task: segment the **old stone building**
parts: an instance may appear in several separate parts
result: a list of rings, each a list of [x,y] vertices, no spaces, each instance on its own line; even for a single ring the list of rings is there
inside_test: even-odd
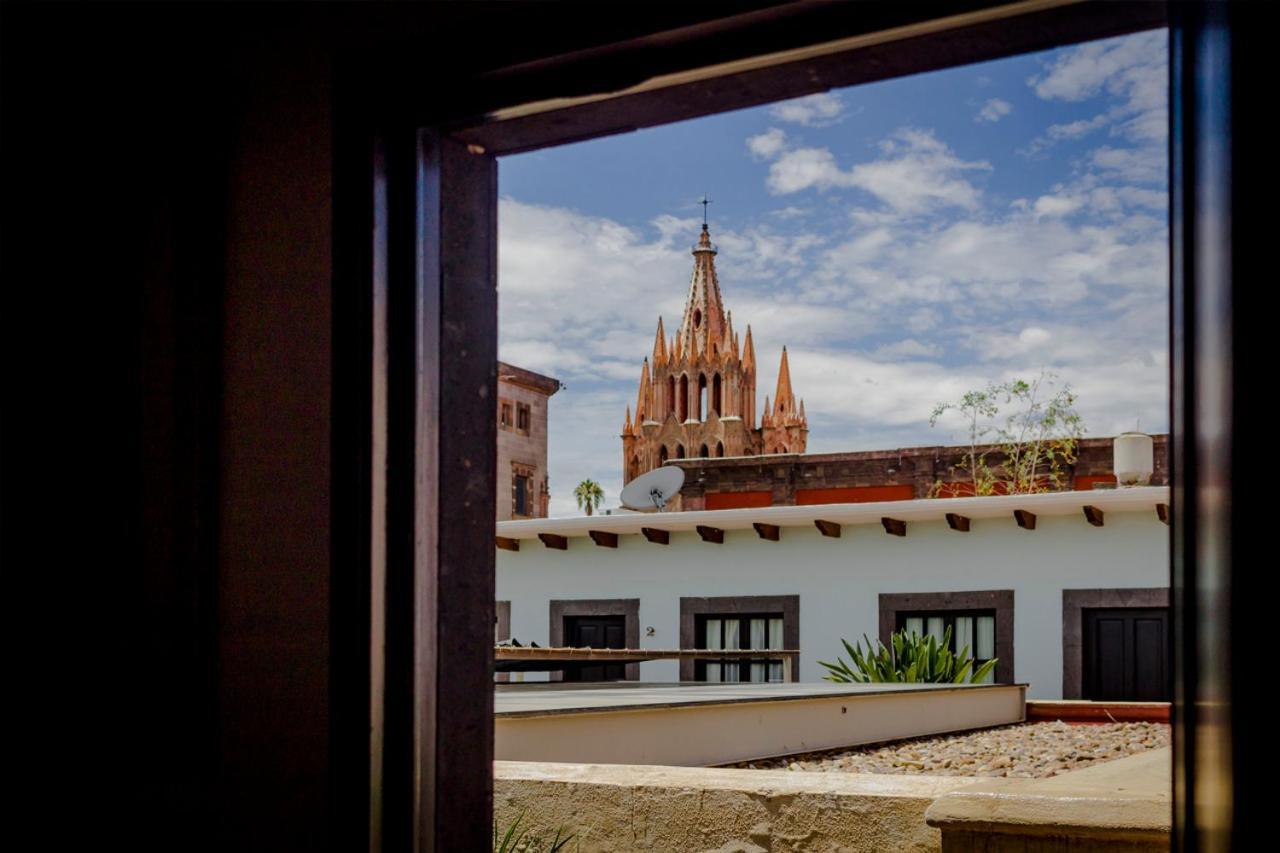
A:
[[[680,495],[668,508],[688,511],[732,508],[908,500],[933,496],[960,497],[974,492],[952,466],[962,462],[968,446],[928,446],[886,450],[682,461],[676,464],[685,469],[686,479]],[[1115,483],[1112,437],[1086,438],[1079,442],[1075,461],[1064,473],[1064,488],[1085,491]],[[1168,434],[1153,435],[1153,472],[1150,485],[1169,485]]]
[[[652,355],[642,366],[634,418],[628,406],[622,431],[624,483],[673,459],[804,453],[808,431],[803,400],[797,401],[792,388],[786,349],[782,352],[776,392],[772,400],[766,397],[760,425],[756,426],[756,392],[757,364],[750,325],[740,348],[730,312],[724,311],[714,259],[718,251],[704,222],[698,243],[692,249],[694,269],[680,330],[668,340],[660,317]]]
[[[556,379],[502,362],[498,362],[497,520],[547,517],[549,500],[549,480],[547,470],[547,442],[548,400],[561,386]]]

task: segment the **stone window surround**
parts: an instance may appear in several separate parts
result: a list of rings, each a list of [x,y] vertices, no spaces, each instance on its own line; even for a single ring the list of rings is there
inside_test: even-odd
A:
[[[1081,699],[1083,691],[1083,610],[1098,608],[1114,609],[1137,608],[1144,609],[1170,606],[1170,589],[1166,587],[1137,587],[1131,588],[1063,589],[1062,625],[1063,637],[1062,649],[1063,659],[1063,674],[1062,691],[1063,699]]]
[[[880,593],[879,598],[879,640],[888,646],[892,634],[896,629],[898,612],[906,611],[995,610],[996,654],[998,661],[994,676],[996,683],[1013,683],[1016,670],[1014,666],[1014,590],[975,590],[968,591],[906,593]]]
[[[783,620],[783,646],[790,649],[800,649],[799,595],[767,596],[680,597],[680,649],[694,648],[696,643],[696,617],[706,615],[726,615],[781,612]],[[683,659],[680,663],[680,681],[695,681],[695,661]],[[791,669],[791,682],[800,681],[800,666],[799,655],[793,655]]]
[[[638,611],[640,598],[627,599],[597,599],[553,600],[549,601],[549,647],[561,647],[565,646],[565,616],[624,616],[625,646],[634,650],[640,647]],[[625,681],[639,681],[639,663],[625,664]],[[563,681],[563,672],[551,672],[550,681]]]
[[[529,463],[512,460],[511,481],[512,485],[510,514],[513,519],[525,519],[538,517],[538,499],[536,479],[537,466]],[[527,477],[526,504],[527,513],[521,514],[516,511],[517,503],[516,499],[517,479],[521,476]]]

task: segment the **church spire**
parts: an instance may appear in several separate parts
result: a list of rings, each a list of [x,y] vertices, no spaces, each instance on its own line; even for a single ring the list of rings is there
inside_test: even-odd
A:
[[[794,395],[792,390],[787,351],[784,345],[782,352],[776,391],[774,398],[774,406],[776,413],[780,417],[785,417],[788,413],[796,412],[796,405]]]
[[[748,323],[744,345],[742,359],[742,363],[744,370],[754,370],[755,366],[755,354],[751,327]]]
[[[666,349],[665,336],[662,317],[660,316],[658,322],[653,353],[653,359],[655,368],[662,364],[666,359]]]
[[[644,421],[653,419],[653,413],[651,409],[651,383],[648,358],[646,358],[642,367],[637,400],[635,426],[638,430]]]
[[[723,338],[725,321],[722,301],[714,259],[718,251],[710,239],[708,225],[704,222],[698,243],[693,248],[694,266],[689,293],[679,334],[679,339],[682,352],[693,355],[710,352],[712,343],[718,344]]]

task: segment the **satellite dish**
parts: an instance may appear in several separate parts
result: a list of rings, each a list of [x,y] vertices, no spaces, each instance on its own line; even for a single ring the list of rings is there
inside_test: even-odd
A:
[[[621,502],[624,507],[635,510],[653,510],[662,511],[667,502],[679,492],[685,478],[684,470],[675,466],[665,466],[653,470],[633,480],[624,487],[620,496]]]

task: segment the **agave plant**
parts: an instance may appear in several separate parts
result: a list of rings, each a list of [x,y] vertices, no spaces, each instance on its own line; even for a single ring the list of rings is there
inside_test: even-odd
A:
[[[565,835],[563,826],[557,829],[554,838],[548,839],[542,836],[531,834],[528,827],[521,830],[520,826],[527,812],[522,810],[499,838],[498,820],[494,820],[493,853],[560,853],[575,836],[572,834]]]
[[[874,646],[864,633],[867,648],[864,653],[861,641],[852,646],[845,639],[841,641],[851,658],[852,666],[839,656],[836,663],[818,662],[830,672],[823,679],[839,683],[950,683],[980,683],[995,667],[997,659],[987,661],[971,673],[973,662],[967,644],[957,655],[951,652],[951,627],[947,627],[940,643],[933,635],[922,636],[905,630],[892,634],[889,648],[877,641]]]

